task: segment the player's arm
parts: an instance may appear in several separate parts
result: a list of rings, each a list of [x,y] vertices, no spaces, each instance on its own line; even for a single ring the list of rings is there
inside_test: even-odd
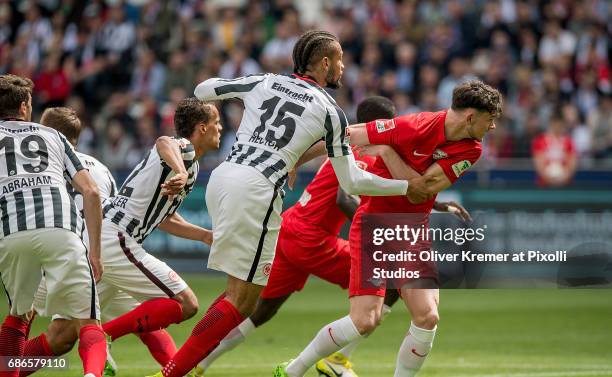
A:
[[[188,222],[181,216],[175,212],[160,223],[159,228],[164,231],[178,237],[202,242],[211,245],[212,243],[212,231],[206,229]]]
[[[417,179],[422,176],[408,165],[404,161],[394,149],[387,145],[368,145],[361,147],[356,151],[361,155],[368,155],[382,158],[393,179],[406,180],[410,180],[409,198],[412,203],[420,203],[431,198],[432,195],[427,188],[424,181]]]
[[[166,136],[162,136],[156,140],[156,147],[160,158],[177,174],[169,179],[161,185],[164,195],[176,195],[182,190],[187,182],[188,174],[183,161],[181,151],[179,145],[173,138]]]
[[[65,138],[58,133],[61,141],[64,147],[64,164],[65,170],[73,186],[83,197],[83,211],[89,239],[89,248],[88,252],[90,263],[92,267],[95,281],[99,281],[103,272],[103,266],[101,260],[101,250],[100,239],[102,216],[102,210],[99,190],[97,185],[87,169],[84,168],[80,160],[74,151],[73,147],[69,144]]]
[[[206,101],[227,99],[232,98],[237,98],[241,99],[266,78],[264,74],[260,74],[258,75],[251,75],[230,80],[218,78],[210,78],[203,82],[197,85],[194,91],[194,95],[199,99]]]
[[[347,132],[349,136],[351,144],[357,146],[363,146],[371,144],[369,140],[367,131],[366,127],[366,123],[358,123],[360,124],[355,124],[348,127]]]
[[[470,214],[465,207],[453,201],[444,202],[436,201],[434,204],[434,209],[440,212],[445,212],[453,214],[459,218],[459,219],[468,224],[472,223],[473,220]]]
[[[408,191],[408,181],[400,180],[386,179],[375,175],[361,169],[357,165],[346,136],[346,128],[348,123],[343,111],[337,107],[331,107],[326,110],[326,125],[325,146],[329,158],[341,188],[347,193],[353,195],[386,196],[391,196],[406,195]]]
[[[348,219],[352,219],[360,203],[360,198],[357,196],[350,195],[345,192],[342,188],[338,187],[338,190],[336,200],[336,204],[341,211],[346,215]]]

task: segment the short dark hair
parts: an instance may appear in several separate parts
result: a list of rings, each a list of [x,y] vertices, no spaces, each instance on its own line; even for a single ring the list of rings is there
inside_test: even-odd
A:
[[[302,34],[294,46],[292,55],[294,66],[294,73],[302,75],[308,70],[308,66],[322,59],[323,57],[332,55],[334,51],[334,42],[338,42],[338,38],[331,33],[324,31],[316,30],[312,30]]]
[[[28,103],[29,96],[31,97],[34,85],[31,79],[9,74],[0,75],[0,118],[13,117],[18,116],[20,107],[22,102]]]
[[[55,129],[66,137],[71,144],[76,145],[82,129],[80,120],[77,115],[76,111],[70,108],[64,107],[52,107],[46,109],[41,116],[40,123],[45,126]]]
[[[502,112],[502,96],[498,90],[478,80],[471,80],[466,82],[459,84],[454,88],[452,98],[452,104],[451,108],[454,110],[460,110],[469,108],[473,108],[479,111],[484,111],[489,113],[495,117],[499,117]]]
[[[174,116],[174,126],[177,136],[184,138],[190,138],[194,131],[196,125],[200,123],[208,123],[212,118],[214,113],[213,111],[214,105],[211,103],[203,101],[194,97],[189,97],[180,101],[176,109]]]
[[[391,100],[382,96],[371,96],[360,102],[357,108],[357,123],[365,123],[379,119],[390,119],[395,117],[396,110],[395,106]]]

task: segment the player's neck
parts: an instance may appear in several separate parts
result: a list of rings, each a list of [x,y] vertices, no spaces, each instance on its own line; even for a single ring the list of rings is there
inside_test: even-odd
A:
[[[472,137],[469,134],[467,125],[466,125],[464,117],[459,114],[451,109],[448,109],[444,125],[445,129],[445,139],[448,141],[455,141],[464,139]]]
[[[299,76],[304,77],[316,82],[319,86],[324,87],[326,87],[327,83],[326,79],[326,75],[319,72],[319,73],[307,70],[303,75]]]

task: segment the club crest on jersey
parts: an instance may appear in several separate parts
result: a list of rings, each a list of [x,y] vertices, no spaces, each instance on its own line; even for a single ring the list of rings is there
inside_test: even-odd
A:
[[[366,162],[359,160],[355,160],[356,164],[359,168],[363,170],[367,170],[368,164]]]
[[[433,154],[433,159],[436,160],[448,158],[448,154],[445,152],[439,149],[436,149]]]
[[[453,172],[454,172],[457,177],[461,177],[459,176],[465,171],[469,169],[472,165],[469,160],[463,160],[452,165]]]
[[[376,129],[378,133],[381,133],[392,129],[395,128],[394,120],[393,119],[389,119],[387,120],[376,120]]]
[[[265,276],[269,276],[271,271],[272,265],[271,263],[268,263],[263,266],[262,271]]]

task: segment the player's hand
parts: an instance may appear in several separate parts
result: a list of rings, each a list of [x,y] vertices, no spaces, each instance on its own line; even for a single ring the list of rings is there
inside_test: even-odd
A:
[[[297,177],[297,170],[295,167],[288,172],[288,177],[287,184],[289,189],[293,190]]]
[[[457,203],[453,201],[447,202],[435,202],[434,209],[441,212],[446,212],[451,213],[458,217],[461,220],[467,224],[472,223],[473,219],[469,213],[464,207]]]
[[[89,260],[92,270],[94,277],[95,282],[98,283],[100,280],[102,276],[104,269],[101,259],[102,258],[96,257],[92,257],[90,254]]]
[[[201,241],[206,244],[210,246],[212,245],[213,239],[213,232],[210,230],[204,229]]]
[[[427,183],[424,177],[416,177],[408,181],[409,185],[406,196],[407,196],[409,201],[414,204],[419,204],[424,202],[432,198],[434,196],[427,190]]]
[[[188,177],[187,173],[177,173],[177,174],[161,184],[162,191],[162,195],[166,195],[171,196],[177,195],[182,191],[185,186],[187,182]]]
[[[382,157],[391,147],[387,145],[364,145],[366,146],[355,147],[354,149],[356,153],[357,153],[359,157],[365,156]]]

